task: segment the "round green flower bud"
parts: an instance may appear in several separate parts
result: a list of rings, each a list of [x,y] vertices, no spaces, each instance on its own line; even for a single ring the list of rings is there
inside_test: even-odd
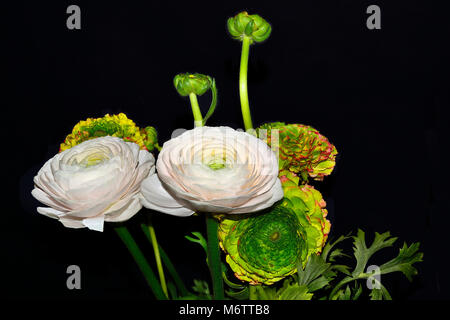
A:
[[[302,227],[296,214],[287,207],[277,206],[269,212],[250,216],[246,218],[225,218],[220,222],[219,233],[220,246],[227,253],[226,260],[235,273],[236,277],[251,284],[263,284],[270,285],[296,272],[298,262],[306,260],[307,254],[306,233]]]
[[[272,140],[276,140],[279,146],[279,164],[280,170],[288,170],[300,175],[305,181],[308,176],[317,180],[323,180],[324,176],[330,175],[334,168],[337,151],[334,145],[330,143],[328,139],[322,135],[315,129],[309,126],[298,124],[286,124],[282,122],[275,122],[262,125],[257,130],[258,136],[265,141],[270,147],[272,144]],[[277,130],[277,138],[272,137],[272,131]]]
[[[188,96],[191,92],[199,96],[203,95],[207,91],[211,88],[212,82],[212,78],[206,75],[201,74],[197,73],[193,74],[187,73],[179,74],[174,77],[174,85],[176,89],[181,96]]]
[[[231,36],[235,39],[242,41],[244,37],[249,37],[251,42],[261,42],[265,40],[270,36],[271,30],[271,25],[265,20],[257,14],[250,15],[246,12],[242,12],[233,17],[229,18],[227,22],[228,29]]]

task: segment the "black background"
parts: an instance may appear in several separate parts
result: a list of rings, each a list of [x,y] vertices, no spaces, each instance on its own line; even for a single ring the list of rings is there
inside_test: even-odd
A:
[[[226,29],[226,19],[243,10],[261,15],[272,24],[273,31],[268,41],[251,47],[249,69],[249,96],[255,126],[272,120],[312,125],[336,145],[340,156],[334,173],[316,186],[327,200],[332,229],[331,238],[362,228],[370,239],[375,231],[389,231],[399,238],[397,245],[420,241],[425,261],[417,265],[419,274],[411,284],[401,275],[386,276],[382,281],[390,289],[394,299],[449,299],[448,247],[449,207],[447,200],[449,171],[446,133],[449,107],[446,60],[449,56],[445,43],[448,39],[445,12],[423,1],[354,1],[238,2],[148,1],[141,3],[83,2],[75,1],[19,2],[7,8],[3,23],[6,36],[3,47],[6,76],[2,105],[4,146],[2,150],[2,180],[5,186],[1,221],[2,293],[10,297],[78,299],[89,298],[152,299],[151,294],[129,254],[109,225],[103,233],[65,228],[59,223],[35,212],[39,203],[31,197],[32,179],[44,162],[58,152],[59,145],[80,119],[124,112],[140,126],[153,125],[158,129],[160,143],[167,141],[175,128],[191,128],[193,124],[189,103],[178,95],[172,85],[173,75],[182,72],[199,72],[215,77],[219,91],[219,105],[207,125],[225,125],[242,129],[237,82],[240,56],[240,42],[231,40]],[[157,236],[190,287],[194,278],[209,279],[201,247],[183,239],[188,232],[205,230],[202,217],[183,218],[154,214]],[[66,289],[66,267],[72,264],[80,265],[82,273],[82,290]],[[368,30],[366,8],[371,4],[379,4],[382,14],[382,30]],[[81,30],[68,30],[66,9],[72,3],[81,7]],[[142,212],[129,221],[130,229],[151,258],[151,249],[138,227]],[[204,109],[209,103],[209,94],[199,99]],[[377,256],[372,263],[383,263],[384,256]],[[387,251],[387,257],[393,257],[397,250]]]

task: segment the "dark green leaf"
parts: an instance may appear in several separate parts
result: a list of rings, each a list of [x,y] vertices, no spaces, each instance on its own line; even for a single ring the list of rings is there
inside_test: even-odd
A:
[[[212,298],[209,288],[209,286],[207,282],[205,281],[194,279],[194,285],[192,288],[192,290],[198,294],[201,298],[205,298],[211,300]]]
[[[313,254],[309,258],[304,270],[300,264],[297,271],[298,277],[298,285],[308,285],[314,280],[319,277],[329,269],[330,264],[325,262],[322,258],[318,256]]]
[[[314,280],[307,286],[309,292],[314,292],[324,287],[329,284],[330,280],[330,279],[324,276],[320,276]]]
[[[327,261],[329,255],[332,248],[337,244],[351,237],[348,235],[346,236],[340,236],[337,240],[332,243],[328,242],[325,246],[322,251],[321,257],[322,257],[324,261]]]
[[[200,244],[204,250],[207,255],[207,242],[205,238],[204,238],[200,232],[192,232],[192,235],[196,237],[196,238],[191,237],[186,235],[185,238],[190,241],[196,243]]]
[[[372,289],[370,293],[371,300],[382,300],[382,293],[381,289]]]
[[[408,279],[410,281],[412,281],[412,276],[416,275],[417,271],[415,267],[412,267],[414,263],[422,261],[423,253],[419,252],[418,251],[420,243],[413,243],[409,248],[405,242],[401,248],[397,257],[386,263],[380,266],[380,273],[385,274],[398,271],[402,272]]]
[[[355,285],[353,289],[353,295],[352,300],[358,300],[358,299],[360,296],[362,292],[362,288],[360,284],[355,283]]]
[[[354,253],[357,263],[355,268],[352,273],[353,277],[357,277],[364,272],[367,263],[370,257],[376,252],[383,248],[390,247],[398,239],[395,237],[390,238],[390,233],[386,232],[382,234],[376,232],[374,240],[371,246],[367,248],[365,241],[365,233],[360,229],[358,229],[357,237],[353,237],[354,241]]]
[[[294,283],[281,291],[278,294],[277,300],[311,300],[313,296],[313,294],[308,292],[308,287],[305,285],[298,285],[298,283]]]

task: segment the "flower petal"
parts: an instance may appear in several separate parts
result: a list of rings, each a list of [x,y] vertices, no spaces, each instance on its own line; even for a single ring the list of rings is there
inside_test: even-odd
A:
[[[140,201],[140,195],[136,195],[131,198],[124,199],[120,201],[115,204],[104,213],[105,217],[105,221],[110,222],[121,222],[129,220],[133,216],[142,209],[142,205]]]
[[[104,215],[100,215],[96,217],[87,218],[82,220],[83,225],[87,227],[91,230],[93,230],[103,232],[104,220]]]
[[[188,208],[186,208],[175,199],[163,186],[157,175],[153,174],[144,180],[141,185],[141,195],[142,193],[141,201],[143,206],[150,209],[169,214],[179,216],[188,216],[193,215],[194,211]]]

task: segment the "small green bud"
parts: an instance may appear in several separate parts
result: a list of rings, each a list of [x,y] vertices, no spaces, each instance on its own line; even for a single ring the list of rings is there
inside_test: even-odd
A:
[[[241,40],[245,37],[250,37],[251,43],[256,42],[261,42],[265,40],[270,36],[271,30],[271,25],[261,17],[255,14],[250,16],[247,12],[242,12],[233,17],[229,18],[227,22],[228,29],[233,39]]]
[[[179,74],[174,77],[174,85],[176,89],[181,96],[188,96],[191,92],[199,96],[203,95],[207,91],[211,88],[212,82],[212,78],[206,75],[195,73],[196,74],[185,73],[183,74]]]

